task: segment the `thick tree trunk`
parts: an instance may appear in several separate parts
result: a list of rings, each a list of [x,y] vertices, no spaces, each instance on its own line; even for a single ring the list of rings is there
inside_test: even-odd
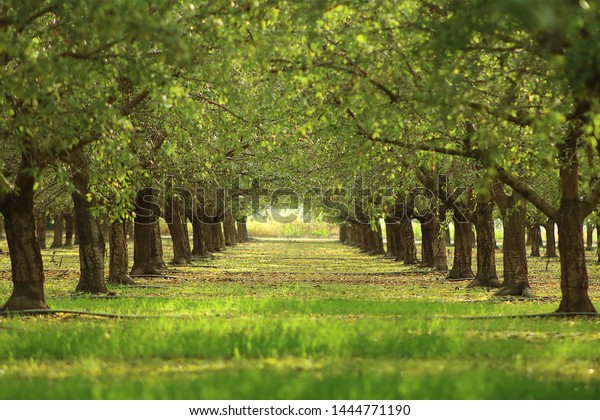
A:
[[[36,225],[33,211],[34,181],[27,158],[24,156],[15,182],[16,192],[8,193],[1,204],[1,211],[4,217],[4,222],[10,257],[13,291],[7,302],[1,307],[0,311],[9,311],[39,309],[47,309],[44,292],[44,273],[40,249],[37,242],[35,233]]]
[[[40,249],[46,249],[46,217],[44,213],[40,213],[35,216],[36,222],[36,236],[38,245]]]
[[[109,262],[109,269],[108,284],[132,285],[135,284],[131,277],[128,274],[128,260],[127,221],[116,221],[111,224],[109,244],[110,255]]]
[[[422,229],[422,234],[423,258],[422,265],[426,267],[431,267],[437,271],[447,271],[448,269],[445,241],[445,235],[443,231],[443,227],[436,215],[431,214],[426,216],[425,222],[421,223]]]
[[[73,240],[74,230],[75,228],[73,214],[69,212],[64,215],[65,229],[65,241],[64,245],[69,246],[73,245]]]
[[[5,238],[4,222],[4,218],[0,216],[0,240],[6,239]],[[44,225],[44,229],[45,231],[45,227]],[[37,217],[36,220],[37,222]]]
[[[176,265],[185,265],[190,263],[192,258],[192,253],[189,241],[189,234],[187,228],[187,221],[183,213],[180,200],[178,197],[172,197],[171,199],[167,200],[165,208],[165,216],[167,224],[172,240],[174,257],[172,263]]]
[[[242,241],[244,242],[250,240],[247,227],[247,216],[243,216],[240,222],[238,222],[238,231],[241,230],[242,234],[241,233]]]
[[[544,226],[546,234],[546,246],[545,257],[557,257],[556,249],[555,228],[555,222],[549,219]]]
[[[241,220],[236,222],[237,239],[238,243],[242,243],[247,241],[248,239],[247,226],[245,221],[246,217],[244,216],[242,222]]]
[[[541,256],[540,252],[540,248],[542,244],[541,232],[541,228],[539,224],[535,223],[530,229],[531,241],[531,252],[530,257],[539,257]]]
[[[477,240],[477,273],[474,279],[467,287],[490,287],[497,288],[501,285],[498,279],[496,268],[495,250],[496,246],[493,215],[493,204],[487,200],[479,198],[475,208],[474,218]]]
[[[232,216],[230,212],[226,212],[224,217],[223,226],[225,241],[225,246],[235,246],[237,243],[237,234],[235,221]]]
[[[160,274],[161,265],[154,266],[153,256],[158,252],[157,247],[155,230],[158,226],[158,218],[160,213],[160,209],[156,203],[156,197],[152,188],[143,188],[136,194],[135,205],[134,246],[134,261],[130,276],[156,275]]]
[[[474,278],[472,267],[472,224],[463,216],[455,213],[453,216],[454,232],[454,259],[452,268],[446,279],[451,280],[462,280]]]
[[[594,225],[591,223],[587,223],[585,224],[586,230],[586,247],[585,249],[589,251],[593,250],[593,237]]]
[[[64,222],[62,213],[54,216],[53,240],[51,244],[51,248],[58,248],[63,246],[63,238],[62,240],[63,232]]]
[[[526,217],[526,208],[524,200],[514,191],[511,196],[505,196],[506,205],[499,204],[505,219],[503,224],[504,228],[503,257],[503,264],[504,280],[500,288],[495,294],[498,296],[511,295],[531,297],[532,293],[528,280],[528,273],[526,249],[525,237]]]
[[[414,233],[411,220],[407,217],[402,217],[399,222],[399,230],[400,240],[404,246],[404,264],[418,264],[416,243],[415,242]]]
[[[192,256],[199,258],[207,257],[209,254],[207,247],[205,234],[205,230],[201,221],[198,217],[194,216],[192,220],[193,243]]]
[[[88,201],[87,196],[89,191],[88,187],[90,174],[88,160],[81,149],[71,154],[74,172],[71,178],[76,189],[72,194],[75,212],[77,216],[77,227],[79,242],[80,279],[76,288],[76,292],[95,293],[108,293],[104,279],[104,267],[105,243],[99,221],[91,214],[91,208],[94,203]]]
[[[385,253],[383,242],[383,234],[381,224],[379,219],[376,220],[375,230],[371,229],[371,225],[368,225],[369,231],[371,238],[371,248],[370,253],[373,255],[384,255]]]
[[[585,251],[581,226],[583,222],[579,206],[579,199],[569,200],[562,198],[557,220],[559,239],[559,250],[561,269],[561,283],[562,299],[557,312],[561,313],[574,312],[597,312],[588,295],[589,282],[585,259]]]
[[[423,221],[420,221],[421,231],[421,265],[425,267],[433,267],[433,236],[432,225]]]
[[[398,224],[394,220],[390,219],[385,219],[386,233],[386,258],[390,258],[402,260],[404,256],[400,254],[400,244],[398,244],[398,237],[397,232],[399,228]]]
[[[347,242],[347,232],[348,228],[346,224],[341,223],[340,225],[339,223],[339,240],[342,244],[346,244]],[[238,235],[241,230],[239,228],[239,223],[238,226]]]
[[[577,145],[580,140],[580,134],[577,128],[567,134],[564,143],[558,145],[559,149],[560,169],[560,184],[561,198],[556,221],[558,227],[559,241],[559,252],[561,268],[561,284],[562,298],[557,313],[596,313],[596,310],[589,297],[588,292],[589,285],[582,231],[584,215],[582,213],[579,188],[579,169],[577,157]]]
[[[151,259],[150,261],[151,265],[159,270],[166,270],[167,267],[164,261],[164,255],[162,242],[162,238],[160,228],[160,219],[157,218],[156,222],[152,225],[151,236]]]

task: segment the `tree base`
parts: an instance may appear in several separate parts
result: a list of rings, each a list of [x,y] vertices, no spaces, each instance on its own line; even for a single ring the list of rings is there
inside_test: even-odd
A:
[[[478,287],[489,288],[499,288],[501,287],[501,283],[498,279],[493,277],[485,278],[481,278],[475,277],[472,282],[467,285],[467,288],[474,288]]]
[[[494,296],[520,296],[528,298],[533,298],[533,292],[529,286],[502,286],[499,290],[494,293]]]
[[[474,279],[475,276],[471,270],[466,271],[456,270],[451,270],[449,274],[447,275],[446,279],[450,281],[458,281],[469,280]]]
[[[179,257],[181,258],[174,259],[171,263],[171,265],[180,266],[182,266],[189,265],[191,261],[184,257]]]
[[[125,274],[119,274],[121,275],[113,276],[109,276],[107,280],[108,285],[109,284],[118,285],[134,285],[136,284],[132,278],[129,275]]]
[[[42,300],[23,296],[11,296],[5,304],[0,308],[0,312],[20,311],[25,310],[45,309],[49,309],[48,305]]]
[[[556,312],[557,313],[598,313],[591,301],[587,296],[582,296],[580,297],[573,297],[569,299],[563,298]]]
[[[161,272],[149,264],[145,266],[134,266],[131,270],[129,274],[131,276],[139,276],[150,275],[154,276],[161,275]]]
[[[83,283],[80,281],[76,288],[76,293],[102,294],[105,294],[110,293],[109,292],[105,284],[89,284]]]

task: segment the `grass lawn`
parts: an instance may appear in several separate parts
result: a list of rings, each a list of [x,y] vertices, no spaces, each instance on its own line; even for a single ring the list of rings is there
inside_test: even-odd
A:
[[[559,307],[558,261],[537,258],[530,261],[531,282],[536,298],[528,300],[492,298],[490,291],[465,289],[467,282],[446,282],[440,274],[364,254],[330,240],[260,240],[240,245],[190,266],[173,268],[169,278],[137,279],[138,286],[111,288],[117,293],[114,299],[74,295],[77,276],[77,248],[44,251],[48,304],[55,309],[70,309],[141,316],[117,319],[70,315],[0,318],[0,399],[71,399],[75,398],[154,399],[338,399],[450,399],[479,398],[502,399],[543,398],[556,399],[600,399],[600,319],[515,318],[505,317],[478,320],[476,316],[549,313]],[[0,298],[5,301],[10,292],[10,264],[7,254],[0,255]],[[600,304],[599,267],[590,264],[592,299]],[[169,245],[165,243],[166,256],[171,255]]]

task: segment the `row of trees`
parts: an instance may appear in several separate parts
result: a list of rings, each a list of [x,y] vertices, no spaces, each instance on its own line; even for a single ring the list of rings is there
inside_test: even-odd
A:
[[[124,241],[127,220],[135,220],[133,275],[152,274],[161,270],[157,216],[168,218],[178,263],[189,262],[191,254],[204,255],[208,237],[222,237],[211,225],[231,226],[234,218],[242,222],[255,204],[221,205],[219,199],[200,199],[239,179],[263,179],[263,187],[341,191],[348,180],[361,173],[373,190],[394,190],[367,204],[340,193],[337,204],[323,200],[321,211],[336,208],[335,218],[346,221],[341,236],[381,250],[374,220],[385,218],[391,250],[411,263],[418,258],[411,242],[410,218],[421,221],[424,239],[422,260],[438,269],[447,269],[443,227],[450,214],[456,228],[455,259],[450,278],[471,278],[470,255],[471,225],[475,226],[478,247],[475,286],[498,286],[493,245],[493,206],[497,206],[504,222],[504,294],[529,295],[524,235],[528,214],[534,232],[544,225],[550,239],[558,226],[562,299],[558,312],[596,312],[589,298],[582,229],[584,219],[594,213],[600,199],[598,130],[600,84],[598,6],[584,2],[544,1],[420,0],[344,3],[325,1],[313,3],[279,1],[257,2],[109,1],[24,3],[17,0],[0,5],[0,49],[4,69],[0,107],[1,164],[0,201],[11,257],[14,291],[3,309],[45,308],[43,267],[37,240],[35,214],[51,211],[42,203],[72,200],[80,251],[81,277],[77,291],[105,293],[103,220],[111,229],[111,265],[119,274],[110,281],[129,283]],[[193,223],[194,249],[186,244],[186,219]],[[43,200],[57,184],[61,199]],[[245,194],[234,186],[225,193],[231,199]],[[419,190],[428,191],[423,204],[417,200]],[[157,181],[171,186],[154,193]]]

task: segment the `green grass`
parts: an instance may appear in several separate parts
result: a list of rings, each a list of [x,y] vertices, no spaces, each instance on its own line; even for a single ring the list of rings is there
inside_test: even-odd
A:
[[[244,244],[170,273],[172,278],[138,280],[139,287],[116,287],[114,299],[75,295],[77,257],[76,248],[43,251],[48,274],[47,294],[50,307],[145,316],[149,318],[108,319],[92,316],[59,315],[48,317],[0,318],[0,397],[6,399],[70,399],[74,398],[161,399],[231,398],[236,399],[326,399],[349,398],[406,399],[523,398],[552,399],[600,398],[600,321],[591,319],[521,318],[463,319],[464,316],[546,313],[556,309],[559,298],[557,264],[553,260],[546,272],[546,259],[531,259],[532,285],[539,298],[530,300],[494,299],[489,291],[465,289],[466,282],[447,282],[437,274],[364,254],[329,240],[263,240]],[[0,256],[0,295],[4,300],[10,292],[8,257]],[[592,299],[599,302],[598,267],[590,265]]]

